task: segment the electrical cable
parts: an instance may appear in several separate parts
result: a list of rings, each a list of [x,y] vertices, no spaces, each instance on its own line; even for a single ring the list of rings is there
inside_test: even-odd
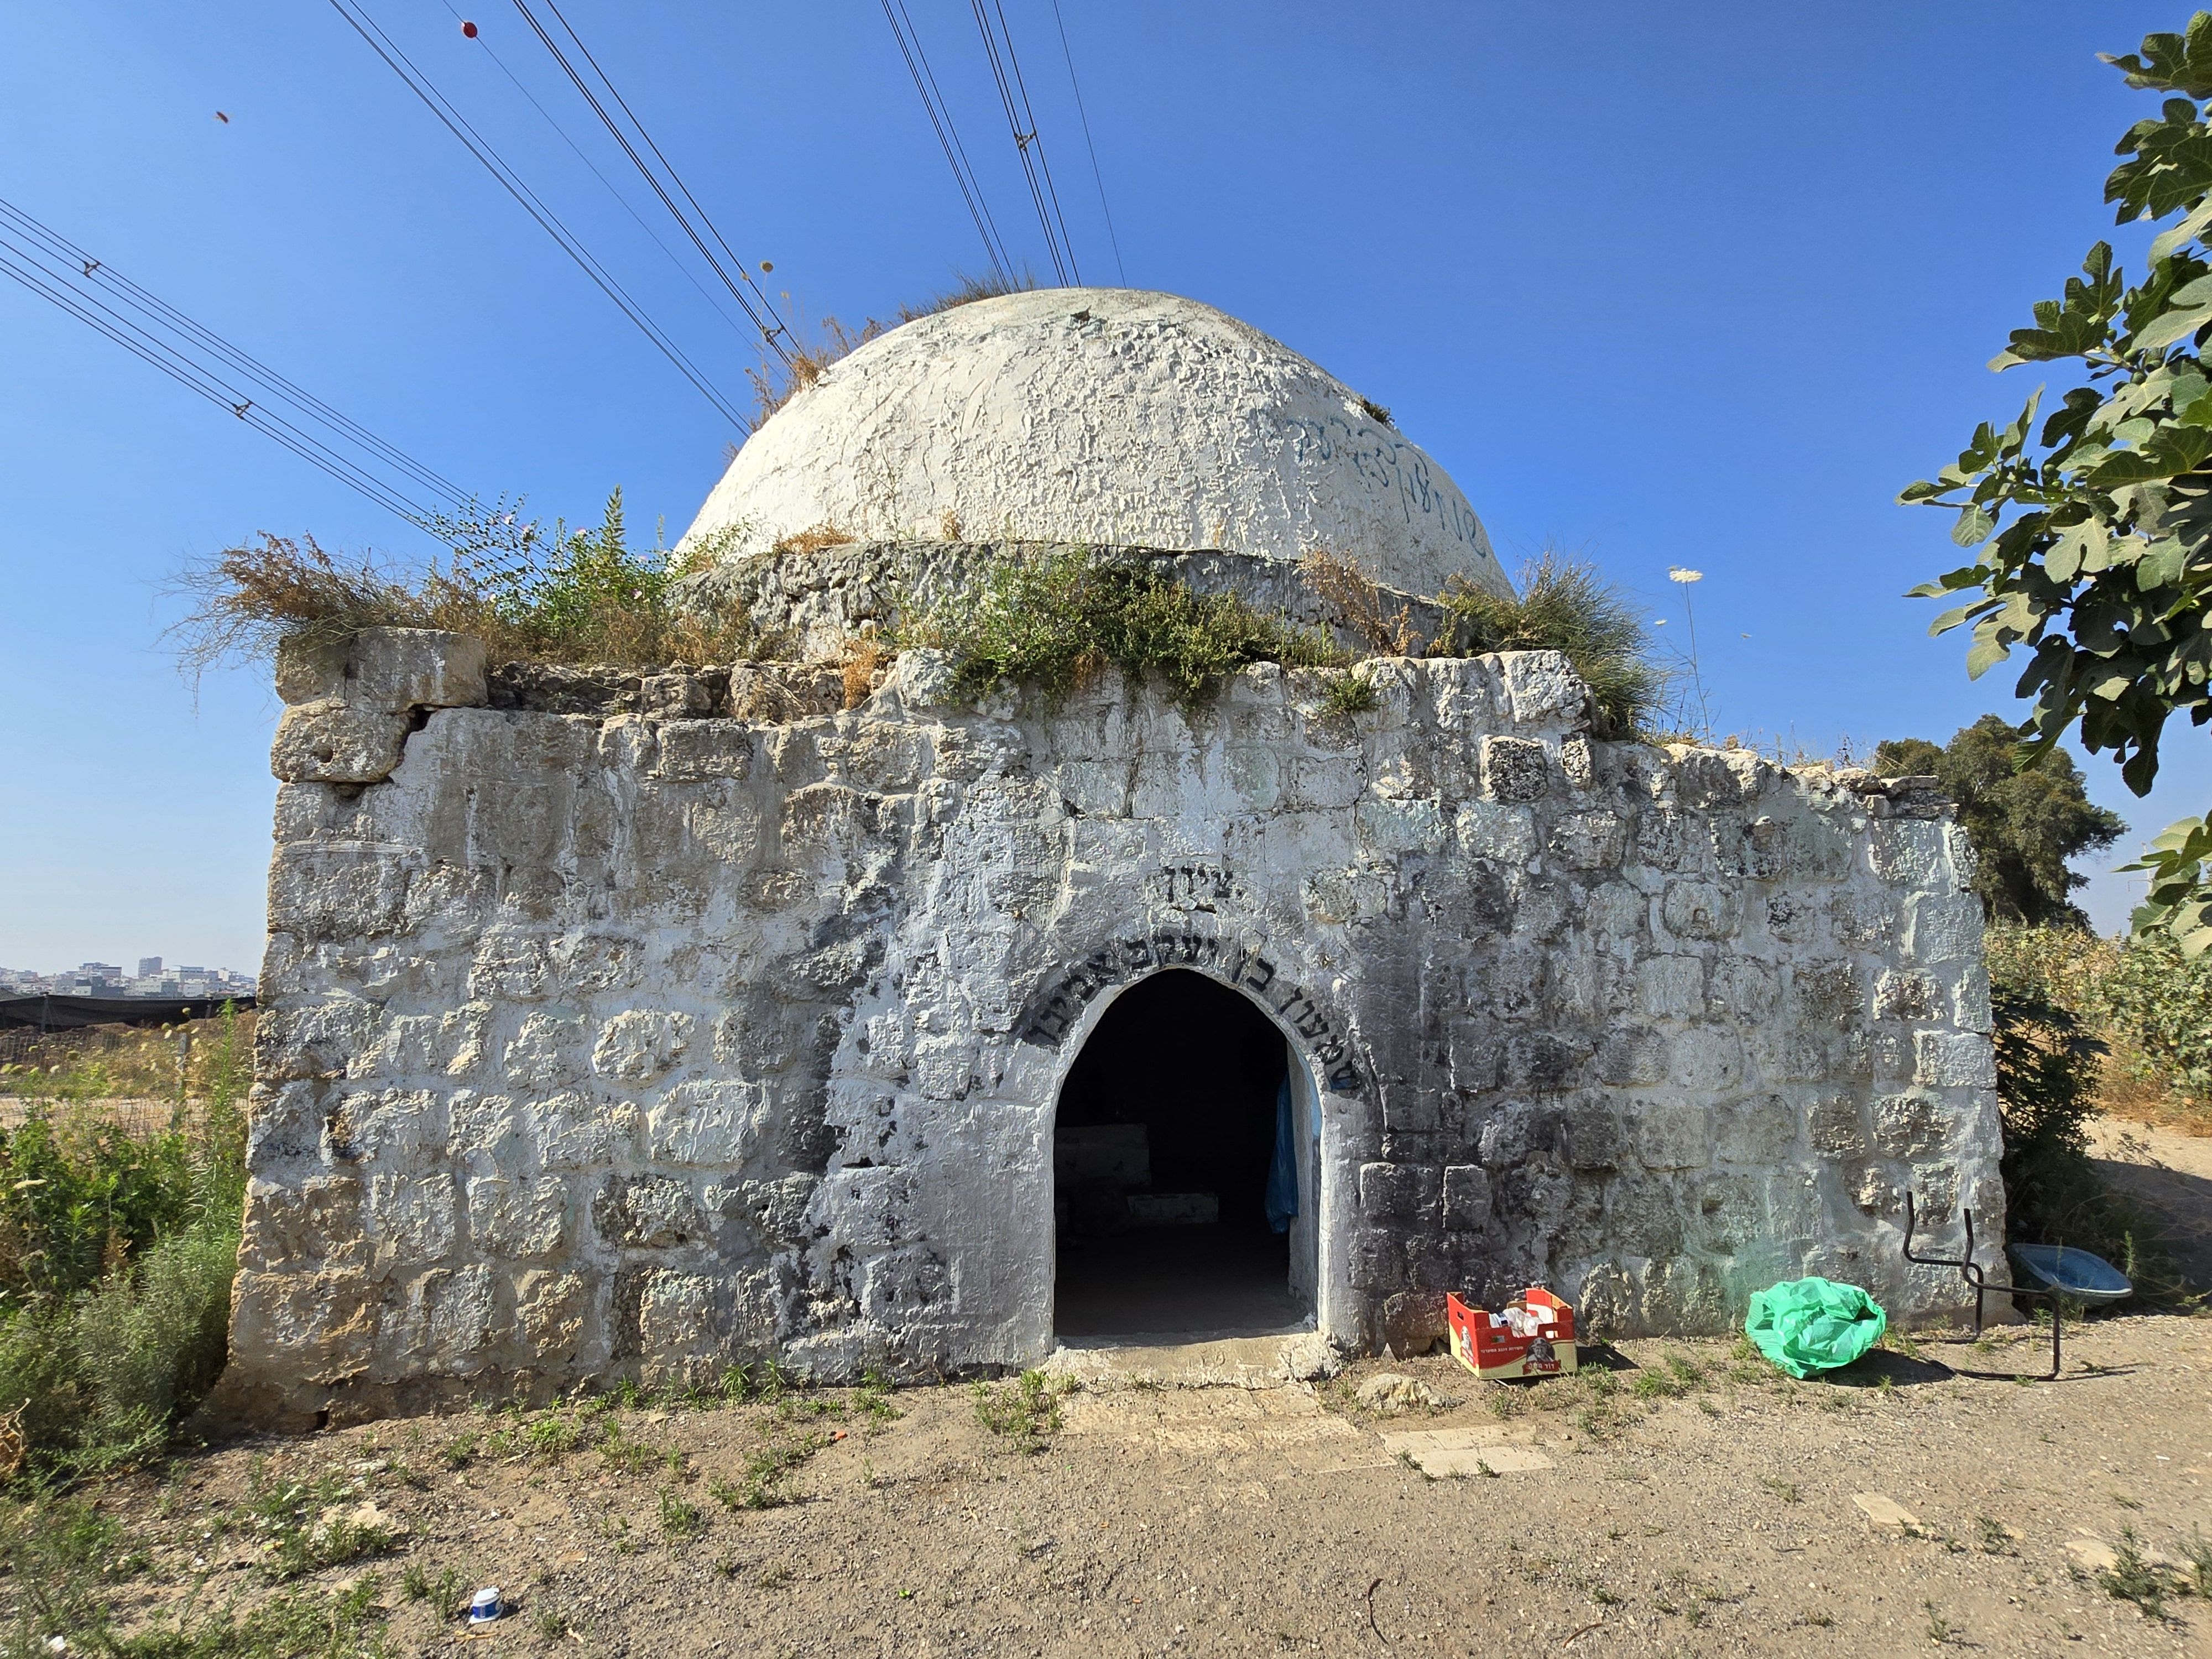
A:
[[[1024,131],[994,33],[981,0],[971,0],[971,9],[983,42],[988,60],[1016,147],[1018,158],[1045,240],[1047,254],[1059,283],[1065,286],[1068,278],[1028,148],[1034,134]]]
[[[1012,264],[971,167],[924,52],[903,0],[890,1],[881,0],[882,7],[951,171],[982,241],[994,270],[1002,283],[1012,284]]]
[[[470,501],[466,492],[228,341],[118,272],[16,205],[0,198],[0,221],[36,245],[47,258],[70,268],[60,274],[70,282],[90,281],[159,327],[172,331],[188,344],[212,355],[223,367],[254,383],[264,393],[262,401],[289,402],[304,416],[408,476],[417,484],[455,507],[465,507]],[[143,332],[139,326],[104,305],[101,308]]]
[[[355,0],[330,0],[330,3],[386,64],[617,307],[732,424],[750,434],[751,423],[636,304],[613,277],[437,89]]]
[[[1087,118],[1087,113],[1077,76],[1059,0],[1051,1],[1084,135],[1088,150],[1103,216],[1115,260],[1117,273],[1125,287],[1127,280],[1115,227],[1108,204],[1094,143]]]
[[[696,230],[596,96],[522,0],[514,0],[515,5],[644,177],[715,272],[760,329],[766,343],[787,368],[793,360],[777,337],[789,337],[789,331],[771,301],[731,247],[554,1],[544,2],[635,132],[659,163],[670,183],[682,194],[775,324],[773,328],[761,319]]]
[[[263,433],[320,470],[406,522],[428,529],[432,513],[390,484],[368,473],[280,417],[270,416],[253,401],[94,298],[67,284],[0,230],[0,272],[83,322],[183,386]]]
[[[1034,147],[1045,191],[1049,198],[1068,264],[1079,285],[1081,280],[1072,241],[1050,170],[1048,156],[1039,135],[1038,125],[1028,93],[1002,0],[993,0],[1013,80],[1029,130],[1029,141]]]
[[[497,68],[562,141],[708,304],[726,325],[743,338],[750,338],[750,331],[738,323],[699,280],[690,266],[685,264],[657,233],[584,149],[507,64],[480,31],[474,37]],[[451,15],[465,27],[468,21],[449,0],[441,0]]]

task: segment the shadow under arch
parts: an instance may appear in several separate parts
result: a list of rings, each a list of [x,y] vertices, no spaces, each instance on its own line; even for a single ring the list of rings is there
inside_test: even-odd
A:
[[[1348,1188],[1330,1174],[1333,1128],[1359,1101],[1344,1087],[1359,1078],[1334,1021],[1315,1016],[1312,999],[1285,982],[1279,1007],[1237,966],[1234,977],[1211,961],[1148,963],[1117,980],[1052,997],[1068,1014],[1029,1040],[1055,1050],[1045,1139],[1053,1170],[1053,1333],[1077,1345],[1123,1337],[1181,1338],[1312,1329],[1349,1335],[1340,1245]],[[1267,1285],[1264,1191],[1278,1137],[1280,1088],[1288,1091],[1287,1152],[1297,1212],[1273,1247],[1272,1285]],[[1328,1036],[1326,1062],[1314,1052],[1316,1024]],[[1257,1034],[1265,1034],[1273,1054],[1255,1054]],[[1212,1200],[1212,1220],[1193,1217]]]

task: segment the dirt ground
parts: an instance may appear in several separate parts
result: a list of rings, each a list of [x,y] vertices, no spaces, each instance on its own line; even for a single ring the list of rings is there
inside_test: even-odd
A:
[[[997,1385],[984,1423],[974,1387],[787,1394],[746,1402],[447,1414],[196,1452],[96,1490],[94,1501],[135,1552],[104,1581],[99,1603],[119,1632],[226,1621],[289,1596],[294,1608],[350,1589],[360,1640],[311,1652],[366,1650],[380,1620],[391,1651],[604,1655],[1104,1655],[1471,1652],[1893,1655],[1957,1644],[1988,1655],[2212,1653],[2212,1603],[2192,1593],[2191,1541],[2212,1529],[2212,1318],[2102,1318],[2069,1339],[2063,1380],[2021,1383],[2004,1374],[2041,1366],[2046,1339],[2031,1328],[1875,1354],[1829,1381],[1795,1383],[1720,1344],[1629,1342],[1584,1376],[1516,1387],[1479,1382],[1444,1357],[1364,1364],[1320,1387],[1165,1387],[1127,1372],[1064,1393]],[[1377,1419],[1352,1403],[1357,1382],[1386,1368],[1422,1379],[1449,1403]],[[516,1610],[473,1633],[454,1614],[477,1584],[501,1585]]]
[[[2212,1290],[2212,1140],[2160,1127],[2106,1117],[2093,1121],[2091,1151],[2095,1169],[2116,1191],[2134,1201],[2156,1224],[2155,1241],[2170,1255],[2191,1285],[2199,1290]]]

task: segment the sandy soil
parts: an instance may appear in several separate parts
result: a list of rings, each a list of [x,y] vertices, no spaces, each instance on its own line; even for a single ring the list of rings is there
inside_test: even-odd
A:
[[[374,1572],[392,1651],[603,1655],[1190,1655],[1465,1653],[1898,1655],[1955,1644],[1986,1655],[2212,1653],[2212,1603],[2182,1591],[2192,1535],[2212,1531],[2212,1319],[2102,1318],[2068,1340],[2066,1375],[2055,1384],[2008,1380],[2048,1352],[2032,1329],[1876,1355],[1831,1381],[1795,1384],[1717,1345],[1626,1342],[1614,1372],[1521,1388],[1480,1383],[1441,1356],[1401,1364],[1451,1403],[1378,1421],[1351,1403],[1372,1361],[1320,1388],[1169,1388],[1115,1377],[1065,1395],[1034,1446],[982,1425],[969,1386],[900,1390],[881,1406],[842,1390],[733,1407],[429,1417],[201,1452],[98,1492],[147,1554],[112,1604],[126,1629],[267,1598],[272,1540],[247,1520],[248,1498],[325,1478],[330,1503],[371,1502],[404,1537],[393,1547],[298,1581],[316,1594]],[[2177,1565],[2160,1616],[2112,1594],[2095,1569],[2126,1530]],[[453,1609],[478,1583],[504,1587],[520,1608],[483,1632],[465,1634]]]
[[[2194,1290],[2212,1291],[2212,1140],[2158,1127],[2106,1117],[2093,1121],[2091,1151],[2096,1169],[2116,1190],[2135,1201],[2157,1224],[2157,1238]]]

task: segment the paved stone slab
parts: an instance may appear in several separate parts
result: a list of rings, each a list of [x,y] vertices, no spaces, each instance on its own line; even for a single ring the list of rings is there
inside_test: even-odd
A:
[[[1914,1516],[1886,1495],[1879,1492],[1869,1492],[1853,1494],[1851,1500],[1872,1530],[1902,1536],[1916,1533],[1919,1528],[1919,1522]]]

